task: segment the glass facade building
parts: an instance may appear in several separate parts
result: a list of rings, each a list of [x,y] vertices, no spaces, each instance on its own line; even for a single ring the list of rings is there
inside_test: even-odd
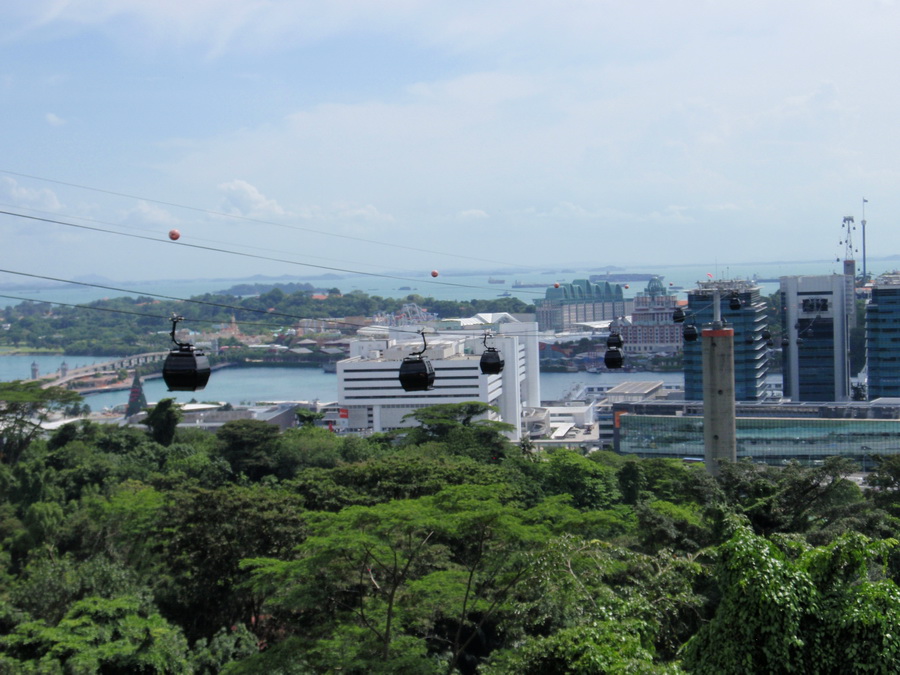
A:
[[[849,327],[847,309],[847,277],[841,274],[816,276],[781,277],[782,322],[785,340],[782,344],[784,395],[794,401],[824,402],[849,400],[850,389],[849,366]]]
[[[750,281],[702,281],[695,290],[689,291],[686,324],[694,323],[699,331],[713,320],[713,303],[714,291],[718,289],[720,298],[721,318],[734,332],[735,401],[757,401],[765,398],[767,390],[765,381],[769,368],[769,351],[763,333],[766,329],[766,307],[760,296],[760,289]],[[698,401],[703,399],[702,337],[693,342],[685,341],[683,346],[685,395],[686,400]],[[730,308],[735,298],[740,301],[740,307],[735,309]]]
[[[877,279],[872,291],[871,301],[866,307],[866,334],[868,385],[868,396],[870,400],[882,397],[900,397],[900,275],[887,275]]]
[[[872,465],[872,456],[900,454],[900,420],[895,417],[900,408],[895,407],[888,413],[850,404],[854,407],[836,409],[831,406],[813,406],[803,409],[792,406],[746,406],[736,418],[737,458],[773,464],[794,460],[804,463],[817,463],[831,456],[843,456],[859,462],[865,470]],[[614,406],[614,445],[617,452],[645,457],[664,457],[701,461],[704,456],[702,405],[694,411],[658,404],[644,407],[644,411],[626,410],[624,405]],[[822,417],[831,414],[836,417]]]

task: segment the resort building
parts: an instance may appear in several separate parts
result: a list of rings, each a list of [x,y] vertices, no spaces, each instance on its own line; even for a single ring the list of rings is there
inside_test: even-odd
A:
[[[633,300],[624,298],[622,286],[605,282],[597,283],[583,279],[546,288],[544,299],[535,301],[538,330],[559,332],[572,330],[579,324],[607,321],[630,314],[633,307]]]
[[[668,293],[660,278],[654,277],[649,282],[644,292],[637,294],[633,300],[633,308],[630,317],[616,322],[616,326],[624,342],[623,351],[627,354],[652,354],[664,352],[676,352],[682,349],[683,339],[681,326],[675,323],[672,317],[678,301],[676,296]]]

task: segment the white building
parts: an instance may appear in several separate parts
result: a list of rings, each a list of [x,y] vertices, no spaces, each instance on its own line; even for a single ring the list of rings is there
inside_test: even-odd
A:
[[[496,375],[483,375],[480,371],[480,357],[485,348],[483,334],[425,333],[427,348],[424,354],[435,369],[434,390],[406,393],[399,384],[399,369],[403,358],[421,350],[424,342],[415,327],[391,328],[388,337],[358,340],[350,344],[350,357],[337,363],[339,406],[345,411],[345,428],[380,432],[413,425],[415,421],[403,420],[404,416],[419,408],[445,403],[458,403],[477,400],[497,407],[500,413],[492,418],[515,425],[515,431],[508,435],[514,441],[520,440],[524,408],[540,406],[540,390],[537,324],[532,322],[500,323],[497,333],[487,339],[487,346],[497,348],[506,362],[503,371]]]

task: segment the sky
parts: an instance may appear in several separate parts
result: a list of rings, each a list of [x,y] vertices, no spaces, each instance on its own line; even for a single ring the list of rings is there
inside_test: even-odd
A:
[[[31,0],[0,3],[0,238],[4,270],[72,279],[98,275],[114,280],[299,275],[331,269],[370,272],[401,270],[426,277],[432,269],[495,269],[583,264],[635,266],[833,259],[845,256],[843,218],[866,219],[868,257],[900,255],[900,86],[900,5],[890,0],[707,0],[452,0]],[[175,227],[182,235],[177,243],[166,236]],[[862,251],[861,227],[852,242]]]

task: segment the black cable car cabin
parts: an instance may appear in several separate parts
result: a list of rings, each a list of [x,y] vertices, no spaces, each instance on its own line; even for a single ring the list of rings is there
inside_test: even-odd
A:
[[[487,346],[487,339],[491,336],[489,332],[484,335],[483,342],[486,350],[482,353],[480,361],[480,369],[482,374],[498,374],[502,372],[505,363],[500,352],[496,348]]]
[[[697,328],[694,324],[688,324],[684,326],[683,332],[683,336],[684,340],[689,342],[693,342],[697,340],[699,336],[699,332]]]
[[[196,349],[192,344],[179,342],[175,337],[177,323],[184,318],[173,314],[172,321],[171,339],[177,346],[171,350],[167,356],[163,367],[163,378],[169,391],[195,391],[204,389],[210,377],[210,365],[207,356],[201,351]]]
[[[623,353],[618,348],[611,348],[606,351],[604,357],[604,365],[609,369],[615,369],[622,368],[624,363]]]
[[[179,347],[170,351],[166,358],[163,368],[163,378],[169,391],[195,391],[204,389],[210,377],[210,365],[207,356],[201,351],[197,350],[191,345],[180,345]]]
[[[404,391],[408,392],[433,390],[435,375],[433,367],[428,358],[424,356],[427,346],[424,332],[420,331],[423,341],[423,349],[404,358],[399,369],[399,381]]]
[[[504,367],[505,363],[501,356],[499,351],[495,348],[489,347],[482,354],[480,361],[480,369],[482,374],[497,374],[501,373]]]
[[[405,392],[418,391],[426,391],[433,390],[435,375],[433,367],[427,357],[419,355],[415,355],[404,358],[401,364],[399,372],[399,379],[401,385]]]

